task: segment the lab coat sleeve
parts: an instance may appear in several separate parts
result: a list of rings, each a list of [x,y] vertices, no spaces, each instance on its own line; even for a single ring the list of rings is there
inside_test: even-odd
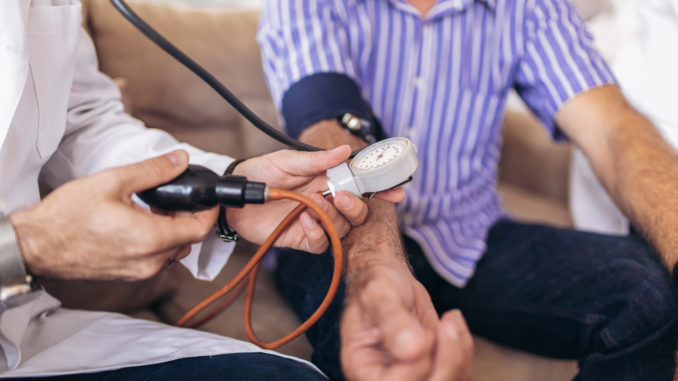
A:
[[[161,130],[147,128],[139,121],[124,113],[119,91],[110,79],[98,70],[98,64],[92,42],[87,34],[81,30],[79,39],[75,75],[69,101],[66,131],[61,143],[52,157],[45,166],[42,173],[42,180],[49,188],[54,188],[68,181],[112,167],[135,163],[180,148],[188,152],[192,163],[202,165],[222,174],[233,159],[223,156],[205,152],[190,145],[177,142],[172,136]],[[225,264],[233,248],[233,244],[222,242],[216,238],[216,234],[210,234],[206,243],[194,245],[191,254],[181,261],[193,274],[202,279],[213,279]]]

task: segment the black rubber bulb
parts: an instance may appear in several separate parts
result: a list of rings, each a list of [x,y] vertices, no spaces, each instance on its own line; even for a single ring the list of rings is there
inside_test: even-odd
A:
[[[263,203],[268,198],[266,184],[257,182],[250,182],[243,176],[225,176],[221,177],[207,168],[197,165],[189,165],[186,171],[171,181],[154,188],[143,191],[138,193],[139,198],[153,208],[160,210],[175,211],[198,211],[221,205],[228,207],[241,207],[247,203]]]

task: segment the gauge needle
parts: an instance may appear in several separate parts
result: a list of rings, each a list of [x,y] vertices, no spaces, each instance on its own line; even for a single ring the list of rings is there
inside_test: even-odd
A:
[[[380,160],[383,156],[384,153],[388,147],[389,146],[387,146],[383,148],[380,153],[377,157],[377,160]]]

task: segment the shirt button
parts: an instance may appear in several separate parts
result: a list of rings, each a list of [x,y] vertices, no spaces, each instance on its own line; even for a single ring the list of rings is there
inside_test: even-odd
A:
[[[424,79],[420,77],[416,77],[413,82],[415,87],[422,87],[424,84]]]

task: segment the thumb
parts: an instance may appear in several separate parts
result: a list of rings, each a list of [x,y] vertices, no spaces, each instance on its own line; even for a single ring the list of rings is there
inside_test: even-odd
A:
[[[344,162],[349,158],[351,151],[350,145],[343,145],[330,150],[310,152],[294,151],[284,151],[287,157],[283,157],[283,166],[285,171],[293,175],[304,176],[315,175]]]
[[[438,329],[439,332],[437,350],[433,371],[429,379],[431,381],[444,381],[451,380],[466,381],[471,379],[471,374],[473,355],[473,344],[471,335],[460,311],[454,310],[444,314]]]
[[[179,176],[188,166],[188,154],[182,150],[176,150],[166,154],[137,163],[112,169],[112,171],[119,185],[119,189],[123,192],[127,194],[133,193],[151,188],[167,182]]]

